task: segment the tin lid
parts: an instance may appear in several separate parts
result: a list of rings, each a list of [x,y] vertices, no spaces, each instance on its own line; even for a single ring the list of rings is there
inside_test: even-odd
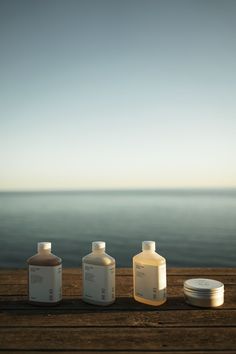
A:
[[[211,279],[199,278],[192,278],[194,279],[189,279],[184,282],[184,290],[188,292],[189,293],[194,293],[195,295],[204,296],[204,297],[218,295],[224,292],[224,284],[219,281]]]

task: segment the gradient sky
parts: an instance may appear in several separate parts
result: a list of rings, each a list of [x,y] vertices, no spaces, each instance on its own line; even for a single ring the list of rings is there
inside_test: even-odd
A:
[[[31,189],[174,187],[236,187],[236,111],[235,107],[236,79],[236,1],[224,0],[141,0],[39,0],[0,0],[0,190]]]

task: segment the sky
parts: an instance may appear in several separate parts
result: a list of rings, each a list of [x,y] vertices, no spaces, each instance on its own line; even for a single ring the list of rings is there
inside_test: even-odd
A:
[[[236,82],[236,1],[231,0],[41,0],[0,0],[0,190],[87,189],[126,188],[236,187],[236,113],[235,104]]]

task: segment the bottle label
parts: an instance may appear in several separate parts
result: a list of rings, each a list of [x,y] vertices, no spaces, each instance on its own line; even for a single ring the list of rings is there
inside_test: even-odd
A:
[[[107,266],[102,266],[94,265],[86,263],[83,263],[83,298],[89,300],[100,302],[110,302],[114,301],[115,297],[115,265]]]
[[[163,301],[166,297],[166,265],[164,264],[159,266],[155,266],[147,265],[140,263],[135,263],[135,295],[152,301]]]
[[[39,266],[29,265],[29,301],[53,303],[62,300],[62,265],[54,266]]]

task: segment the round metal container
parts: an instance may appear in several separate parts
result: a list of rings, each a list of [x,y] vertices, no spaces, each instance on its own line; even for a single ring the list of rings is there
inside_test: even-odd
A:
[[[214,307],[221,306],[224,302],[224,284],[216,280],[200,278],[192,278],[194,279],[189,279],[184,282],[184,291],[185,301],[189,304],[194,306],[205,307]]]

